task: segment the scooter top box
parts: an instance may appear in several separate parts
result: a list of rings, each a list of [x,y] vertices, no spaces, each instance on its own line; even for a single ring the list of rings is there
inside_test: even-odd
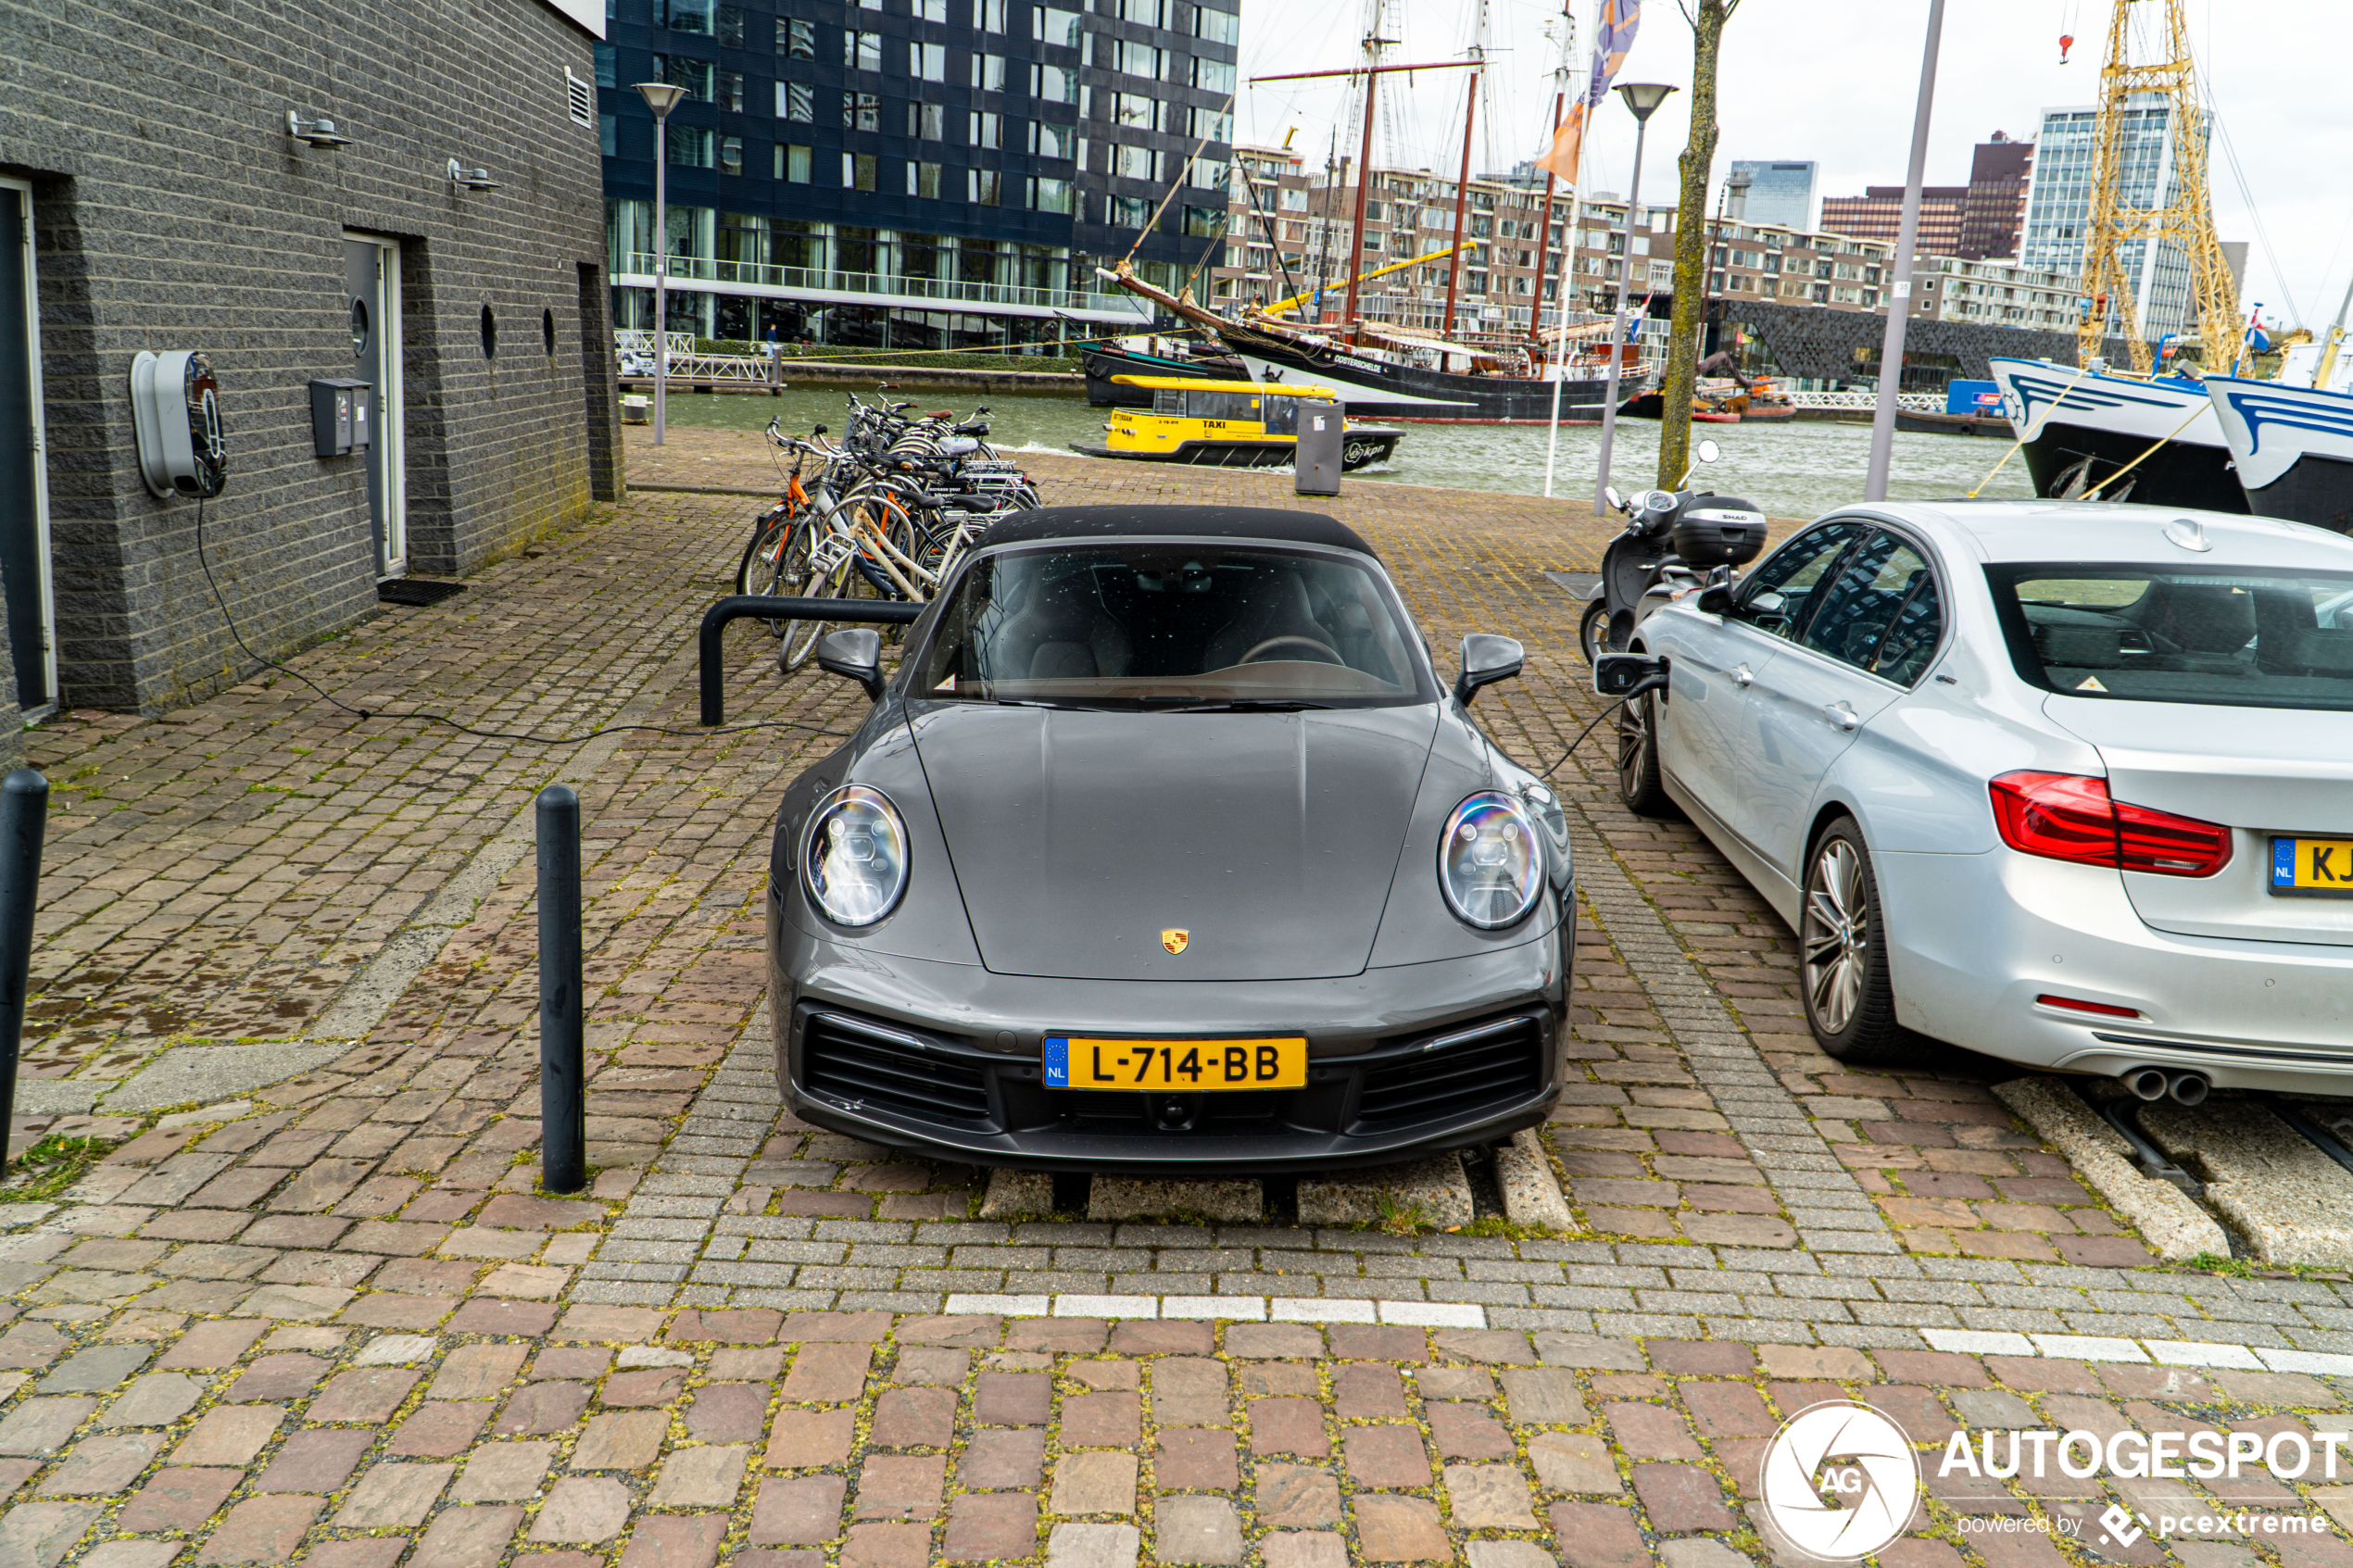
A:
[[[1764,549],[1768,524],[1764,514],[1746,500],[1702,495],[1683,509],[1674,521],[1670,537],[1674,551],[1689,566],[1706,568],[1726,565],[1743,565],[1755,558]]]

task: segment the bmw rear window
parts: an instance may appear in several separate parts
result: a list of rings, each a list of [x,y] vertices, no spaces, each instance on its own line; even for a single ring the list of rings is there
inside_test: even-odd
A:
[[[2294,709],[2353,709],[2353,573],[2092,563],[2004,563],[1985,569],[2014,666],[2021,679],[2046,691],[2087,698]]]

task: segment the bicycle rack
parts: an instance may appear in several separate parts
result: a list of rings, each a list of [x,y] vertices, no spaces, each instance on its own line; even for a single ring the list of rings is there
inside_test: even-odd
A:
[[[724,723],[723,634],[726,623],[740,619],[795,620],[907,624],[918,620],[926,607],[917,602],[738,595],[719,599],[703,613],[698,633],[698,659],[700,724],[712,727]]]

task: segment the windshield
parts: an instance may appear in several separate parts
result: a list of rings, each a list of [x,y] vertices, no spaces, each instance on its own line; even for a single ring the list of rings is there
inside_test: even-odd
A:
[[[2042,689],[2083,697],[2251,707],[2353,709],[2353,574],[2284,570],[2208,569],[2101,564],[1989,565],[1988,577],[2019,675]]]
[[[962,574],[923,659],[918,693],[936,699],[1065,702],[1087,706],[1384,706],[1433,700],[1409,651],[1414,634],[1386,584],[1367,567],[1342,557],[1205,541],[1066,545],[985,557]]]

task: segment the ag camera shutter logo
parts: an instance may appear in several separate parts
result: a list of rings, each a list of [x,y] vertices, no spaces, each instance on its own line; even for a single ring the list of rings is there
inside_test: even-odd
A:
[[[1762,1465],[1760,1493],[1767,1518],[1788,1544],[1809,1557],[1830,1562],[1854,1562],[1881,1549],[1902,1534],[1915,1511],[1920,1488],[1918,1460],[1909,1439],[1890,1418],[1870,1406],[1854,1401],[1828,1401],[1802,1410],[1783,1424],[1769,1444]]]

